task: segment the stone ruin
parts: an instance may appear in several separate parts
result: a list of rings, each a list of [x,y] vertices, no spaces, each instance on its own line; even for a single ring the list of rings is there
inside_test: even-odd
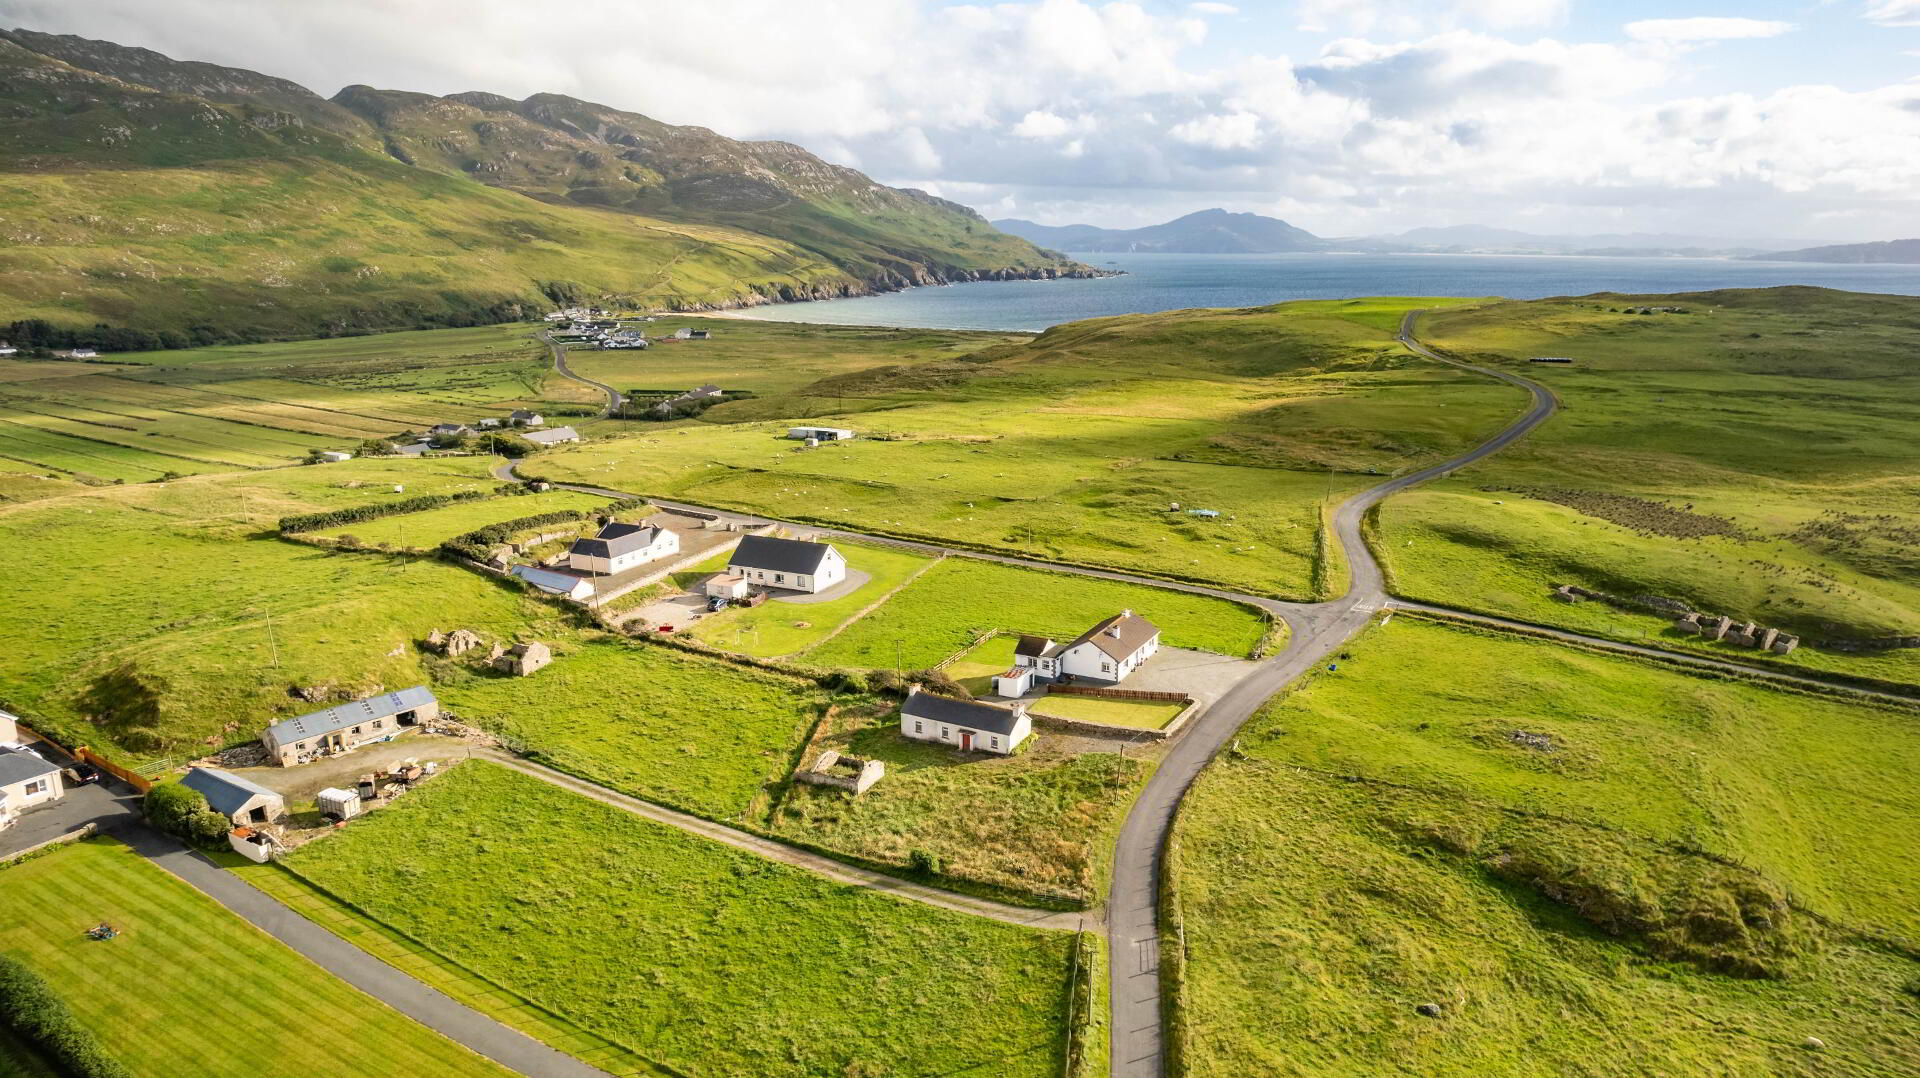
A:
[[[503,648],[497,645],[488,660],[494,668],[510,675],[522,677],[528,676],[549,664],[553,658],[547,644],[536,642],[518,644],[511,648]]]
[[[1760,626],[1753,622],[1737,623],[1724,614],[1716,616],[1689,613],[1674,620],[1672,626],[1675,631],[1698,636],[1708,640],[1720,641],[1783,655],[1791,653],[1799,644],[1799,637],[1776,628]]]
[[[884,776],[885,764],[881,761],[844,756],[835,750],[827,750],[819,756],[811,767],[797,773],[796,778],[803,782],[845,789],[857,796],[870,788]]]
[[[437,629],[430,632],[427,638],[427,644],[430,649],[451,657],[460,655],[481,646],[484,642],[480,636],[472,631],[463,628],[444,634]]]

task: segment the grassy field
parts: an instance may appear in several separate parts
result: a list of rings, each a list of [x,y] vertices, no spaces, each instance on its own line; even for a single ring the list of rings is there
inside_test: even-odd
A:
[[[934,558],[884,546],[836,542],[836,546],[847,559],[849,571],[869,574],[869,581],[840,598],[814,603],[792,603],[774,599],[755,607],[733,607],[695,622],[691,635],[709,644],[732,651],[763,657],[787,656],[808,650],[934,563]]]
[[[1117,699],[1058,694],[1051,694],[1035,703],[1032,708],[1035,713],[1076,720],[1152,730],[1164,728],[1184,711],[1187,705],[1169,702]]]
[[[1002,632],[990,637],[953,659],[940,669],[958,681],[974,696],[991,695],[993,678],[1011,668],[1014,663],[1014,650],[1018,643],[1018,634]]]
[[[424,511],[377,518],[314,533],[321,537],[340,538],[351,537],[369,546],[417,550],[432,549],[443,541],[493,523],[562,510],[595,510],[609,505],[609,500],[600,496],[564,490],[553,490],[539,493],[458,503]]]
[[[0,925],[0,948],[25,960],[47,979],[80,1020],[141,1078],[258,1078],[262,1075],[395,1071],[426,1076],[505,1076],[512,1073],[439,1036],[347,985],[116,842],[91,839],[0,870],[11,913]],[[84,930],[104,920],[122,933],[107,943],[87,939]],[[326,1036],[297,1035],[324,1015]]]
[[[1515,389],[1415,357],[1394,342],[1390,325],[1404,309],[1460,301],[1404,299],[1133,316],[1062,325],[1025,343],[985,345],[821,376],[808,384],[770,380],[762,397],[716,407],[698,422],[678,423],[541,455],[541,474],[621,489],[1034,556],[1221,582],[1261,592],[1304,597],[1312,590],[1319,510],[1327,500],[1368,485],[1372,476],[1414,467],[1465,447],[1496,431],[1524,403]],[[769,350],[804,344],[824,330],[773,323],[718,325],[716,341],[673,345],[673,363],[733,334],[769,334]],[[857,440],[802,451],[782,436],[800,418],[858,429]],[[654,351],[603,361],[610,376],[652,359]],[[1219,510],[1217,519],[1188,515],[1192,507]],[[713,374],[729,388],[755,386]]]
[[[1036,933],[844,886],[665,828],[501,768],[470,762],[382,812],[292,855],[290,866],[442,953],[597,1032],[684,1072],[772,1075],[913,1074],[1047,1076],[1057,1073],[1063,1044],[1070,935]],[[954,1022],[955,1013],[997,1013],[994,1022]]]
[[[1320,673],[1257,717],[1233,752],[1203,775],[1183,809],[1173,858],[1186,946],[1188,1055],[1192,1074],[1714,1073],[1732,1075],[1904,1075],[1920,1064],[1911,1029],[1920,1012],[1909,988],[1920,971],[1911,942],[1920,936],[1920,890],[1907,867],[1920,852],[1920,786],[1903,762],[1920,748],[1920,714],[1797,694],[1400,617],[1358,640],[1337,674]],[[1802,1048],[1805,1036],[1822,1038],[1824,1053]],[[1419,1003],[1438,1004],[1438,1018],[1415,1013]]]
[[[1,705],[47,732],[134,758],[194,756],[208,748],[250,738],[271,721],[311,708],[289,695],[289,687],[328,685],[360,692],[427,681],[424,658],[412,645],[433,628],[469,627],[493,637],[547,637],[567,630],[558,611],[488,579],[443,563],[326,552],[273,538],[272,523],[285,514],[433,493],[492,488],[483,458],[441,460],[370,460],[102,489],[0,507],[0,546],[14,565],[56,564],[58,571],[22,573],[10,585],[9,647],[0,662]]]
[[[736,820],[754,814],[767,786],[782,778],[825,704],[825,695],[808,683],[667,648],[608,640],[563,646],[552,665],[530,678],[499,677],[448,664],[436,689],[445,704],[464,719],[505,735],[562,768],[627,793],[715,819]]]
[[[795,783],[784,796],[769,825],[775,834],[877,863],[904,868],[916,849],[937,855],[944,875],[1054,902],[1096,902],[1100,863],[1110,845],[1108,839],[1150,772],[1153,749],[1136,746],[1123,756],[1112,742],[1094,748],[1082,740],[1039,732],[1015,756],[1003,757],[967,753],[902,738],[896,710],[889,709],[876,717],[849,714],[814,747],[885,762],[887,770],[881,781],[856,799],[833,789]]]
[[[1774,289],[1649,300],[1684,304],[1691,313],[1643,316],[1618,313],[1627,297],[1551,300],[1439,312],[1421,319],[1422,338],[1475,361],[1521,369],[1552,385],[1566,410],[1519,444],[1444,481],[1392,499],[1382,509],[1382,546],[1400,594],[1609,635],[1738,656],[1753,653],[1665,633],[1667,619],[1590,604],[1563,606],[1547,599],[1552,586],[1571,582],[1622,596],[1656,595],[1797,633],[1807,644],[1920,634],[1920,445],[1908,432],[1920,427],[1920,376],[1911,363],[1911,334],[1920,321],[1920,300],[1803,289]],[[1855,653],[1804,645],[1784,662],[1920,685],[1920,649]],[[1576,357],[1576,366],[1541,369],[1524,358],[1541,353]]]
[[[1105,618],[1129,608],[1160,626],[1167,644],[1239,657],[1248,655],[1268,629],[1263,614],[1235,603],[1147,586],[1007,566],[966,558],[950,558],[931,568],[886,603],[804,657],[808,662],[845,667],[890,667],[899,661],[908,670],[937,666],[988,631],[1039,633],[1068,641]]]

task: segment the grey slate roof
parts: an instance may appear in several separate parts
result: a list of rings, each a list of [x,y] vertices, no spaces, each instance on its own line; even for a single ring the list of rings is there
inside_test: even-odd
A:
[[[265,734],[278,744],[288,744],[376,719],[388,717],[435,703],[435,696],[423,685],[342,704],[285,720],[268,728]]]
[[[610,559],[619,555],[643,549],[653,544],[659,538],[660,528],[648,525],[614,522],[603,526],[595,537],[575,540],[568,552]]]
[[[1060,648],[1047,638],[1033,635],[1020,635],[1013,654],[1024,657],[1045,657],[1057,654]]]
[[[941,696],[914,690],[902,704],[902,713],[909,717],[944,723],[954,726],[1006,735],[1012,734],[1020,717],[1016,712],[996,705]]]
[[[729,561],[729,568],[744,567],[779,573],[812,575],[818,572],[831,547],[827,544],[765,536],[748,535],[742,539]]]
[[[61,766],[46,760],[30,752],[15,750],[0,752],[0,786],[7,786],[35,779],[61,771]]]
[[[202,793],[213,810],[230,817],[255,797],[263,795],[281,801],[278,793],[235,774],[216,768],[196,767],[188,770],[181,780],[181,784]]]
[[[547,445],[579,440],[579,435],[570,425],[543,430],[527,431],[520,436],[524,439],[538,444]]]
[[[559,594],[570,594],[584,578],[582,577],[532,566],[518,565],[512,567],[511,574],[542,590]]]

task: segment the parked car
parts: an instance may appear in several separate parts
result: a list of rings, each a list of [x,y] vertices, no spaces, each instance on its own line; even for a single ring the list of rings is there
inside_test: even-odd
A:
[[[65,768],[65,775],[69,783],[77,785],[84,785],[101,781],[102,775],[99,769],[89,764],[82,762],[76,762]]]

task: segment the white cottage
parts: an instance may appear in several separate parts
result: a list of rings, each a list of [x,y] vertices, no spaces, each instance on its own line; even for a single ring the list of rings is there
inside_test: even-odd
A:
[[[1031,734],[1031,722],[1023,704],[1003,706],[930,694],[915,688],[901,705],[901,734],[910,739],[941,743],[965,751],[979,751],[1009,755]]]
[[[1120,682],[1146,662],[1160,647],[1160,630],[1145,618],[1127,610],[1101,622],[1072,641],[1061,645],[1045,637],[1022,636],[1016,645],[1014,671],[1007,676],[1017,676],[1021,668],[1032,668],[1032,676],[1024,682],[1029,686],[1033,680],[1050,682],[1068,678],[1112,684]]]
[[[567,565],[573,570],[600,575],[615,574],[680,552],[680,538],[675,532],[657,526],[613,522],[603,526],[595,537],[576,540],[569,549]]]
[[[809,440],[823,442],[830,441],[851,440],[855,438],[855,433],[852,429],[805,426],[790,428],[787,433],[787,439],[805,441]]]
[[[63,798],[66,791],[61,766],[24,749],[0,750],[0,829],[12,824],[19,813],[29,808]]]
[[[728,573],[760,586],[813,593],[826,590],[846,579],[847,567],[844,557],[829,544],[764,536],[750,536],[743,538],[729,561]]]

